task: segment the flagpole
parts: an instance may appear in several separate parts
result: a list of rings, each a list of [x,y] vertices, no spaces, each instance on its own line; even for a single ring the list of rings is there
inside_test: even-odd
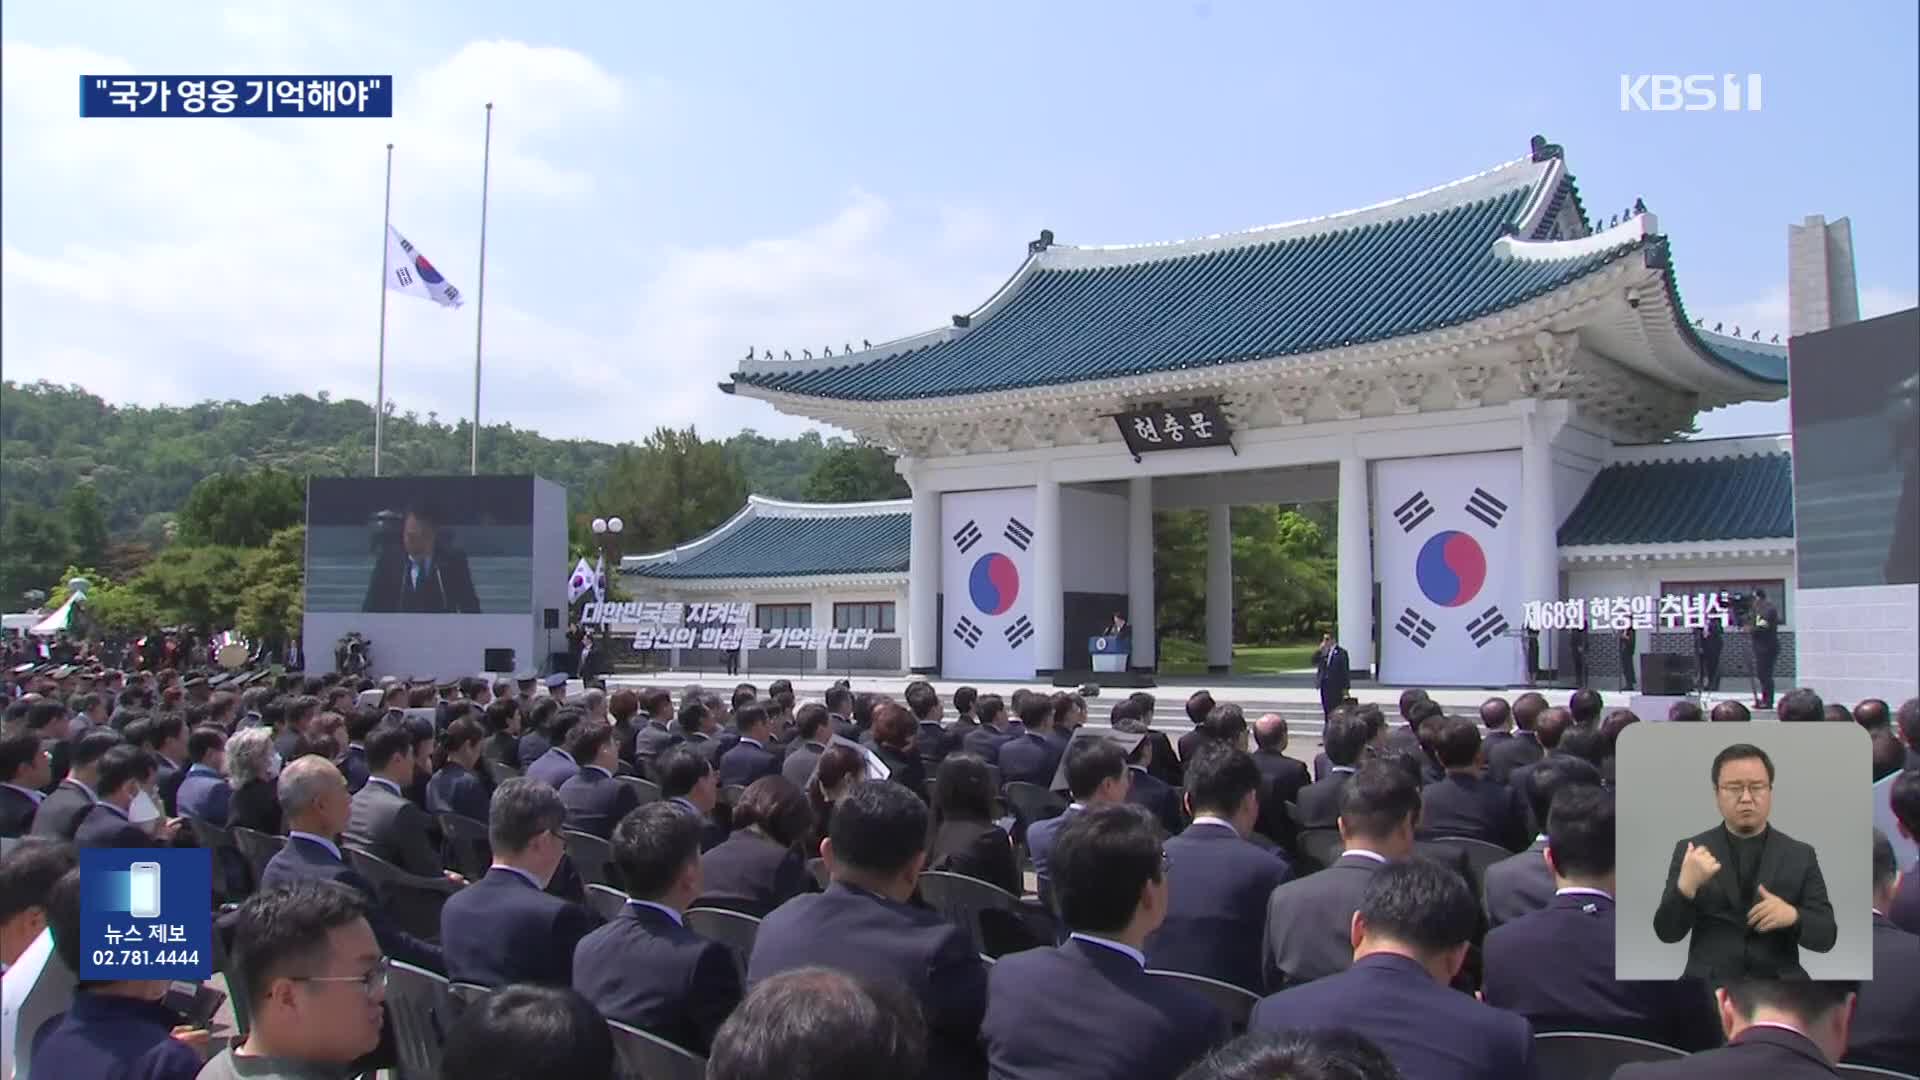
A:
[[[392,144],[386,146],[386,176],[382,242],[382,277],[380,297],[380,321],[373,463],[373,476],[380,476],[384,412],[384,352],[386,321],[387,276],[390,271],[388,264],[390,225]]]
[[[479,280],[476,307],[476,339],[473,424],[471,434],[470,473],[477,476],[477,456],[480,419],[482,358],[482,340],[484,320],[484,299],[487,204],[490,162],[491,111],[494,104],[486,103],[486,132],[483,156],[482,218],[480,232],[479,267]]]

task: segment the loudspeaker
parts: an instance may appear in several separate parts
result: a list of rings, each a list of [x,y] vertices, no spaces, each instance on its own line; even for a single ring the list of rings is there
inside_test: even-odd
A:
[[[543,628],[549,630],[558,629],[560,625],[559,610],[555,608],[547,608],[543,610]]]
[[[515,667],[515,650],[508,648],[489,648],[484,650],[484,670],[489,673],[511,674]]]
[[[1657,695],[1685,695],[1693,692],[1694,672],[1694,660],[1690,655],[1667,653],[1650,653],[1641,655],[1641,693]]]

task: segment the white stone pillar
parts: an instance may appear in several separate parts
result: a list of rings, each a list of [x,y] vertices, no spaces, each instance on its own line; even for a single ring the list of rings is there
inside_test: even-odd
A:
[[[830,632],[825,636],[829,638],[833,625],[833,603],[830,597],[816,594],[812,601],[812,626],[816,629],[823,629]],[[822,672],[828,671],[828,646],[825,641],[814,652],[813,662],[815,671]]]
[[[1151,671],[1156,663],[1152,477],[1136,476],[1129,479],[1128,580],[1129,611],[1128,616],[1132,634],[1130,666]]]
[[[907,634],[908,666],[914,674],[933,674],[937,668],[939,639],[938,598],[941,570],[941,495],[924,481],[913,486],[910,538],[910,565],[907,595],[908,621],[902,628]]]
[[[1231,672],[1233,635],[1233,595],[1231,506],[1222,504],[1209,507],[1208,542],[1206,566],[1206,650],[1209,673],[1226,674]]]
[[[1337,639],[1348,652],[1351,668],[1358,674],[1371,669],[1375,662],[1373,638],[1371,523],[1367,462],[1352,449],[1339,460],[1337,527]]]
[[[1530,402],[1526,412],[1522,448],[1521,534],[1522,554],[1522,602],[1559,600],[1558,515],[1556,511],[1552,441],[1557,425],[1549,409],[1556,403]],[[1539,665],[1544,668],[1555,668],[1556,633],[1544,632],[1539,635]],[[1510,620],[1517,613],[1508,612]]]
[[[1031,617],[1035,634],[1033,660],[1037,676],[1050,676],[1062,667],[1064,648],[1062,572],[1063,541],[1060,485],[1043,466],[1035,487],[1035,539],[1032,551],[1033,593]]]

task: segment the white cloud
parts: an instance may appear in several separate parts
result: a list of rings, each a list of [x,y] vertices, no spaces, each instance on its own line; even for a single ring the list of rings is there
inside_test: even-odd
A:
[[[598,214],[597,205],[623,198],[625,179],[596,163],[610,129],[628,137],[671,122],[673,89],[659,82],[617,80],[583,53],[506,41],[472,42],[400,81],[418,89],[400,121],[79,121],[70,90],[80,72],[138,70],[124,59],[81,50],[3,43],[7,245],[0,252],[7,378],[79,383],[115,402],[176,403],[299,392],[372,399],[375,383],[381,143],[396,142],[394,221],[466,294],[468,306],[454,313],[396,294],[387,305],[387,388],[398,407],[451,419],[471,413],[482,101],[495,103],[483,417],[556,436],[635,438],[666,422],[723,434],[745,426],[786,433],[808,425],[715,389],[748,346],[795,352],[924,330],[980,302],[1018,262],[1017,234],[973,207],[902,205],[856,190],[820,220],[765,237],[685,246],[641,257],[604,238],[547,233],[546,219]],[[269,36],[285,31],[280,14],[230,19],[232,32]]]

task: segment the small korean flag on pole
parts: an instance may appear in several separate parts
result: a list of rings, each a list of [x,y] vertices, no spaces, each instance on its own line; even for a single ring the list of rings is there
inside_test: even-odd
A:
[[[456,308],[462,305],[461,292],[443,277],[433,264],[395,229],[388,225],[388,274],[386,285],[389,290],[431,300],[443,307]]]
[[[596,574],[585,559],[581,557],[569,579],[568,588],[568,605],[576,604],[581,597],[596,589]]]

